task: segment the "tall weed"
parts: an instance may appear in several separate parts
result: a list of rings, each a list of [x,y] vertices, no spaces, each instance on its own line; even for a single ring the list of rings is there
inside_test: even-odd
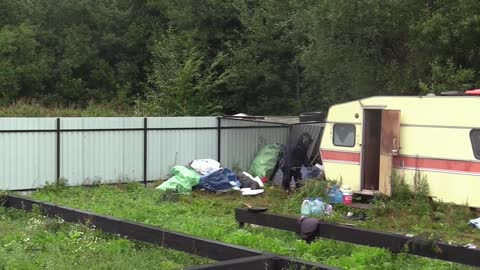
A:
[[[382,195],[378,196],[374,199],[374,212],[376,216],[381,216],[392,215],[404,209],[413,214],[420,215],[430,215],[435,210],[435,204],[429,196],[429,189],[426,176],[422,176],[418,171],[411,185],[406,182],[405,176],[401,176],[395,173],[392,174],[392,196],[389,198]]]
[[[392,199],[395,200],[408,202],[413,200],[414,201],[421,201],[423,202],[430,201],[430,194],[428,182],[426,176],[421,174],[419,171],[416,171],[414,177],[412,185],[407,184],[405,180],[405,176],[401,176],[395,173],[392,174]]]
[[[47,182],[45,186],[41,189],[47,192],[57,193],[63,190],[68,184],[68,179],[64,178],[61,178],[59,179],[53,183],[51,183]]]

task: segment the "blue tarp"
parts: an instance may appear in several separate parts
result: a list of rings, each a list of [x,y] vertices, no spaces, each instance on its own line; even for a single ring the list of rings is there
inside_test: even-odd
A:
[[[240,188],[241,184],[233,172],[230,169],[224,168],[213,172],[200,178],[199,187],[210,191],[216,191],[227,190],[231,189],[235,187]]]

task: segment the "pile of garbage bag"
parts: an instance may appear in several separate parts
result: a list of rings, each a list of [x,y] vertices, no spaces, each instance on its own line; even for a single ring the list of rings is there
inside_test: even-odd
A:
[[[262,179],[269,178],[271,177],[276,166],[278,162],[278,159],[280,155],[283,147],[279,144],[270,144],[265,146],[258,152],[251,165],[248,171],[252,175],[260,177]]]
[[[296,143],[288,146],[277,144],[270,144],[265,146],[258,152],[251,165],[249,171],[251,175],[260,177],[263,182],[271,181],[274,186],[283,186],[285,187],[292,182],[296,183],[301,180],[305,180],[323,178],[323,166],[317,163],[314,165],[308,157],[307,152],[309,142],[309,137],[307,135],[299,137]]]
[[[241,187],[241,185],[235,174],[229,169],[225,168],[222,168],[217,170],[203,176],[200,179],[199,187],[208,191],[227,191],[233,189],[239,190]]]
[[[220,193],[235,190],[242,192],[242,195],[254,195],[262,193],[264,185],[259,177],[254,177],[247,172],[237,173],[234,172],[230,169],[221,167],[221,165],[218,161],[211,159],[199,159],[191,162],[186,166],[174,166],[171,170],[171,177],[156,188],[157,189],[164,192],[169,191],[182,194],[188,194],[195,188],[202,190]]]
[[[314,166],[305,162],[307,159],[303,150],[307,149],[304,143],[308,137],[301,137],[297,144],[289,147],[279,144],[267,144],[259,150],[249,167],[248,172],[235,172],[228,168],[223,167],[219,162],[213,159],[200,159],[194,160],[185,166],[174,166],[171,170],[171,177],[156,188],[162,191],[171,191],[184,194],[188,194],[195,188],[202,190],[214,192],[224,192],[235,190],[242,192],[242,195],[255,195],[263,192],[264,184],[269,181],[274,185],[280,186],[290,182],[290,180],[296,182],[300,179],[314,179],[320,177],[323,170],[322,166],[317,164]]]
[[[187,194],[191,192],[193,187],[197,186],[200,181],[200,176],[193,170],[187,168],[183,166],[174,166],[171,170],[171,176],[168,180],[164,182],[159,186],[156,189],[163,191],[172,191],[183,194]]]

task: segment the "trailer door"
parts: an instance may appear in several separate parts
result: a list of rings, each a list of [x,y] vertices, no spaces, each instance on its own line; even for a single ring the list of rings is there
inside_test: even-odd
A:
[[[379,191],[387,196],[391,196],[391,182],[393,159],[394,156],[398,155],[399,148],[400,142],[400,110],[383,110],[382,113],[381,127],[380,146]]]

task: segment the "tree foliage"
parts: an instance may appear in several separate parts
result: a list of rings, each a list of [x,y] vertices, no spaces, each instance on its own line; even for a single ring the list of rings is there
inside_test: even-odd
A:
[[[254,114],[290,114],[310,110],[324,110],[332,104],[373,95],[414,95],[451,90],[463,90],[478,87],[480,64],[480,2],[475,0],[382,1],[374,0],[351,1],[343,0],[241,0],[237,1],[215,0],[107,0],[103,1],[85,0],[12,0],[0,2],[0,104],[11,104],[20,100],[35,100],[47,106],[67,106],[84,107],[94,103],[133,107],[139,112],[161,115],[208,115],[243,112]]]

